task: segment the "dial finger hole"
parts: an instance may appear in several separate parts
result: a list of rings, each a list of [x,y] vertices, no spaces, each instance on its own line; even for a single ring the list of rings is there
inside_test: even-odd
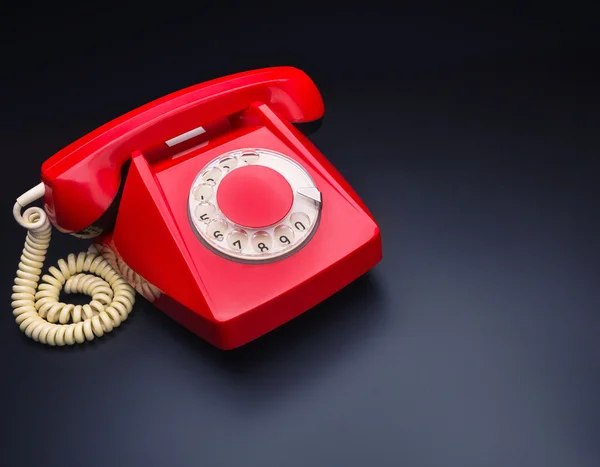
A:
[[[221,178],[222,176],[222,170],[217,167],[213,167],[207,171],[202,175],[202,178],[204,182],[214,186]]]
[[[193,195],[196,200],[203,202],[203,201],[207,201],[212,197],[213,193],[213,188],[208,184],[205,183],[200,185],[193,190]]]
[[[310,220],[308,216],[304,213],[300,212],[295,212],[290,217],[290,221],[293,226],[297,231],[301,232],[305,231],[309,228],[310,224]]]
[[[222,219],[213,219],[209,224],[207,228],[207,234],[213,239],[220,242],[224,239],[228,228],[227,222]]]
[[[274,233],[275,239],[280,245],[285,246],[289,245],[293,242],[294,234],[293,229],[286,225],[280,225],[274,229]]]
[[[263,231],[259,231],[253,235],[252,240],[252,245],[255,251],[259,253],[267,253],[271,250],[273,241],[271,236],[267,232]]]
[[[205,223],[209,222],[214,214],[215,214],[216,210],[215,206],[211,203],[203,202],[198,205],[195,210],[195,215],[197,219]]]
[[[236,167],[238,162],[236,158],[232,156],[230,157],[226,157],[220,160],[218,164],[219,167],[223,170],[228,171]]]
[[[239,251],[243,250],[246,246],[248,242],[248,235],[244,230],[240,229],[235,229],[229,233],[227,237],[227,242],[230,248],[235,249],[233,250]]]
[[[248,164],[253,164],[259,161],[259,155],[257,152],[251,151],[245,151],[241,156],[242,161]]]

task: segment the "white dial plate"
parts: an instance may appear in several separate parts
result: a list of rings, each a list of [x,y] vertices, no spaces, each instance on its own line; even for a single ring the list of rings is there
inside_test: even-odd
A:
[[[322,203],[321,194],[309,174],[296,162],[280,153],[265,149],[249,148],[229,152],[221,155],[204,166],[194,179],[188,198],[188,215],[193,229],[204,243],[220,254],[239,261],[256,262],[272,261],[288,256],[309,240],[318,225]],[[256,229],[238,225],[225,216],[218,205],[217,195],[220,183],[230,172],[248,165],[261,165],[277,171],[288,181],[293,193],[293,201],[291,209],[281,221],[264,228]]]

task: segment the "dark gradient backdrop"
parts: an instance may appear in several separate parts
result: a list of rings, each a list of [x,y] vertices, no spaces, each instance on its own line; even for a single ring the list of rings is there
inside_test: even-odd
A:
[[[149,2],[136,13],[97,5],[75,11],[8,7],[0,20],[2,40],[2,253],[0,335],[0,464],[8,466],[220,466],[295,467],[318,466],[597,467],[600,463],[600,354],[598,176],[599,112],[597,31],[593,14],[569,3],[552,10],[468,9],[329,9],[296,2],[276,8],[212,6],[192,10],[163,3],[158,11]],[[119,331],[89,346],[53,350],[29,341],[17,330],[10,312],[10,290],[24,235],[10,215],[14,198],[39,181],[39,164],[57,150],[102,123],[163,94],[211,78],[251,68],[283,64],[301,67],[313,77],[325,97],[327,119],[314,141],[359,193],[379,221],[384,239],[384,261],[370,273],[301,318],[239,351],[221,354],[139,299],[134,314]],[[85,247],[78,240],[56,234],[49,258],[53,260]]]

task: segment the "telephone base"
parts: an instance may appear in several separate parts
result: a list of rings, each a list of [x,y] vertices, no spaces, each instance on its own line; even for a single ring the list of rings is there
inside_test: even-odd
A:
[[[115,244],[107,237],[104,243],[95,244],[96,248],[136,291],[153,305],[182,326],[221,350],[232,350],[250,342],[286,323],[314,307],[354,281],[374,267],[382,258],[381,238],[378,229],[371,238],[361,247],[356,249],[343,259],[284,293],[252,308],[238,309],[228,318],[212,319],[208,316],[224,316],[214,310],[207,313],[198,313],[198,307],[191,308],[184,305],[146,281],[129,267],[113,249]]]
[[[141,295],[153,297],[153,304],[184,326],[221,349],[233,349],[253,340],[311,308],[348,284],[378,263],[382,257],[379,227],[359,197],[314,145],[289,123],[282,120],[266,105],[257,105],[245,112],[246,125],[222,138],[218,138],[179,157],[153,163],[140,151],[133,154],[114,230],[104,242],[134,271],[152,285]],[[237,158],[236,167],[244,166],[245,148],[253,148],[251,164],[269,164],[281,170],[293,186],[299,176],[303,186],[310,182],[314,186],[308,192],[294,187],[293,207],[282,221],[255,231],[246,227],[247,238],[244,248],[234,253],[235,242],[227,243],[230,236],[241,231],[224,211],[219,180],[231,175],[219,175],[219,163],[224,168],[231,158]],[[212,183],[211,211],[202,209],[210,204],[191,195],[197,192],[199,176]],[[207,227],[214,222],[223,226],[222,238],[216,239],[214,248],[206,246],[210,236]],[[273,233],[279,228],[295,231],[293,242],[276,245],[279,237]],[[263,236],[270,249],[263,252],[262,243],[252,243],[258,236]],[[123,275],[129,282],[130,274],[126,270]],[[131,283],[139,292],[141,284]],[[308,176],[303,180],[302,169]]]

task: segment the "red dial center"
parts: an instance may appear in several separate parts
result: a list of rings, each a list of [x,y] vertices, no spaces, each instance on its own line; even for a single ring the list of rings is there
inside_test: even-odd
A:
[[[274,224],[282,220],[289,212],[293,203],[293,192],[287,180],[279,173],[271,168],[255,165],[235,169],[224,177],[219,185],[217,192],[217,202],[224,215],[232,221],[239,225],[251,228],[263,228]]]

